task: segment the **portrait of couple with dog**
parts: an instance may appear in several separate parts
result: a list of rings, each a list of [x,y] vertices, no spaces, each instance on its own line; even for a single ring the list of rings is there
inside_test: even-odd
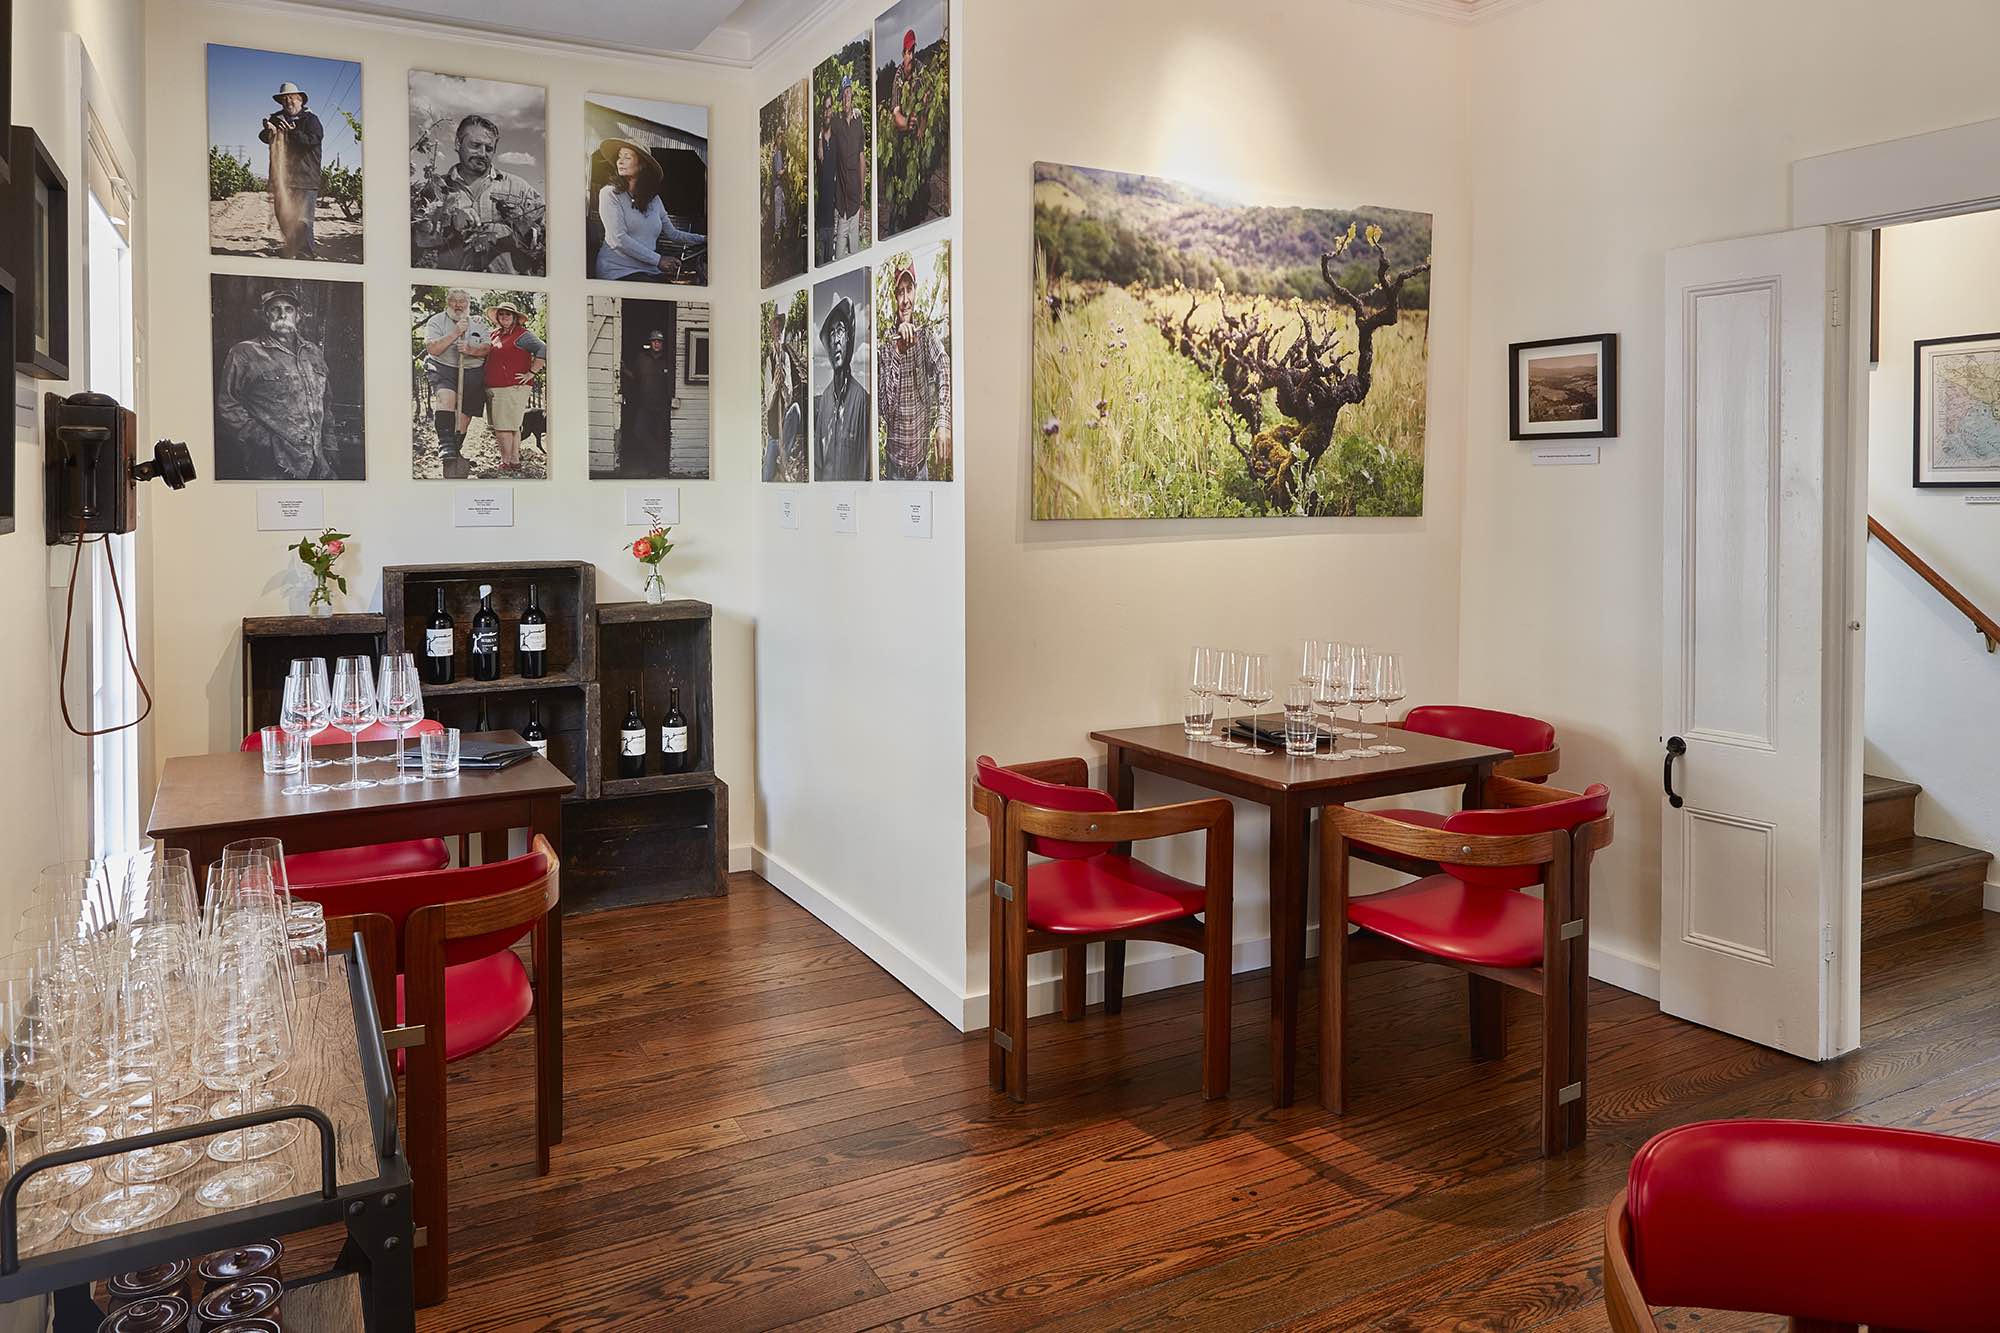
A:
[[[413,475],[420,479],[489,479],[546,478],[549,474],[546,381],[546,294],[419,287],[413,293],[415,381],[417,398],[413,431]]]

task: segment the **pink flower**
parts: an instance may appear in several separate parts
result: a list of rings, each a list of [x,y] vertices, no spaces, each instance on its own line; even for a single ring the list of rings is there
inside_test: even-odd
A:
[[[344,543],[339,540],[333,540],[326,543],[324,548],[326,555],[330,558],[336,558],[344,552]]]

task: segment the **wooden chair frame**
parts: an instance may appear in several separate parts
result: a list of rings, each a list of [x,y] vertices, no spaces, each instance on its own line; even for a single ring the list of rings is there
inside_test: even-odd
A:
[[[1345,1107],[1344,1013],[1348,969],[1373,961],[1414,961],[1454,967],[1467,973],[1472,1055],[1476,1061],[1503,1058],[1506,1053],[1505,993],[1511,988],[1541,997],[1544,1051],[1542,1070],[1542,1153],[1551,1157],[1581,1142],[1586,1131],[1589,868],[1596,851],[1610,841],[1613,821],[1609,813],[1570,830],[1508,836],[1455,833],[1421,827],[1343,806],[1328,806],[1321,813],[1320,1075],[1322,1104],[1338,1115]],[[1460,962],[1414,949],[1363,930],[1336,936],[1328,923],[1346,923],[1353,842],[1360,840],[1384,854],[1365,856],[1417,875],[1437,873],[1440,863],[1487,867],[1542,867],[1543,962],[1529,968],[1503,968]],[[1579,794],[1515,778],[1495,777],[1485,785],[1486,808],[1519,808],[1569,799]]]
[[[427,905],[412,910],[406,922],[400,959],[404,981],[404,1025],[423,1027],[425,1039],[408,1050],[405,1103],[415,1222],[427,1235],[414,1257],[415,1294],[420,1305],[437,1304],[448,1295],[449,1238],[444,981],[446,943],[532,924],[536,1084],[535,1109],[537,1173],[549,1174],[551,1146],[561,1142],[562,1073],[559,1050],[562,1009],[560,973],[552,964],[552,944],[560,932],[560,862],[545,836],[535,835],[529,852],[545,857],[545,873],[523,886],[488,896]]]
[[[1037,952],[1062,951],[1062,1007],[1066,1021],[1081,1019],[1085,1008],[1087,948],[1092,942],[1105,944],[1105,1012],[1121,1011],[1124,944],[1131,939],[1157,940],[1203,954],[1203,1091],[1210,1100],[1228,1095],[1231,1004],[1234,810],[1228,799],[1212,798],[1146,809],[1103,812],[1062,811],[1008,800],[974,780],[973,804],[989,826],[989,1083],[1018,1102],[1026,1101],[1027,959]],[[1120,854],[1129,854],[1131,842],[1191,832],[1205,833],[1204,905],[1200,922],[1187,918],[1126,930],[1086,934],[1041,932],[1028,928],[1025,897],[1030,835],[1068,841],[1115,843]],[[1088,786],[1088,765],[1081,756],[1005,765],[1012,772],[1043,781],[1078,787]]]

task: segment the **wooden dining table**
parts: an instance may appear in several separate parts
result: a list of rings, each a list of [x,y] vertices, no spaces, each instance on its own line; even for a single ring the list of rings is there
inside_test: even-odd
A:
[[[1465,808],[1482,805],[1484,786],[1497,764],[1512,757],[1510,751],[1371,724],[1355,724],[1358,730],[1376,734],[1379,740],[1342,742],[1349,747],[1385,743],[1401,746],[1404,752],[1340,760],[1327,759],[1324,744],[1317,757],[1289,756],[1266,739],[1264,756],[1188,740],[1180,723],[1091,732],[1091,739],[1107,747],[1106,786],[1122,810],[1133,808],[1135,773],[1142,770],[1267,806],[1270,818],[1269,870],[1272,972],[1270,1027],[1274,1100],[1280,1107],[1291,1104],[1294,1094],[1300,977],[1304,967],[1309,830],[1312,812],[1318,807],[1450,787],[1462,788]]]

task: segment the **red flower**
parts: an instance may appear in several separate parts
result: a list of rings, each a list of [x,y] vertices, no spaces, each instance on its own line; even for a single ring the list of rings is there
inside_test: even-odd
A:
[[[633,543],[632,550],[634,557],[642,561],[646,559],[651,553],[651,544],[649,538],[642,537]]]

